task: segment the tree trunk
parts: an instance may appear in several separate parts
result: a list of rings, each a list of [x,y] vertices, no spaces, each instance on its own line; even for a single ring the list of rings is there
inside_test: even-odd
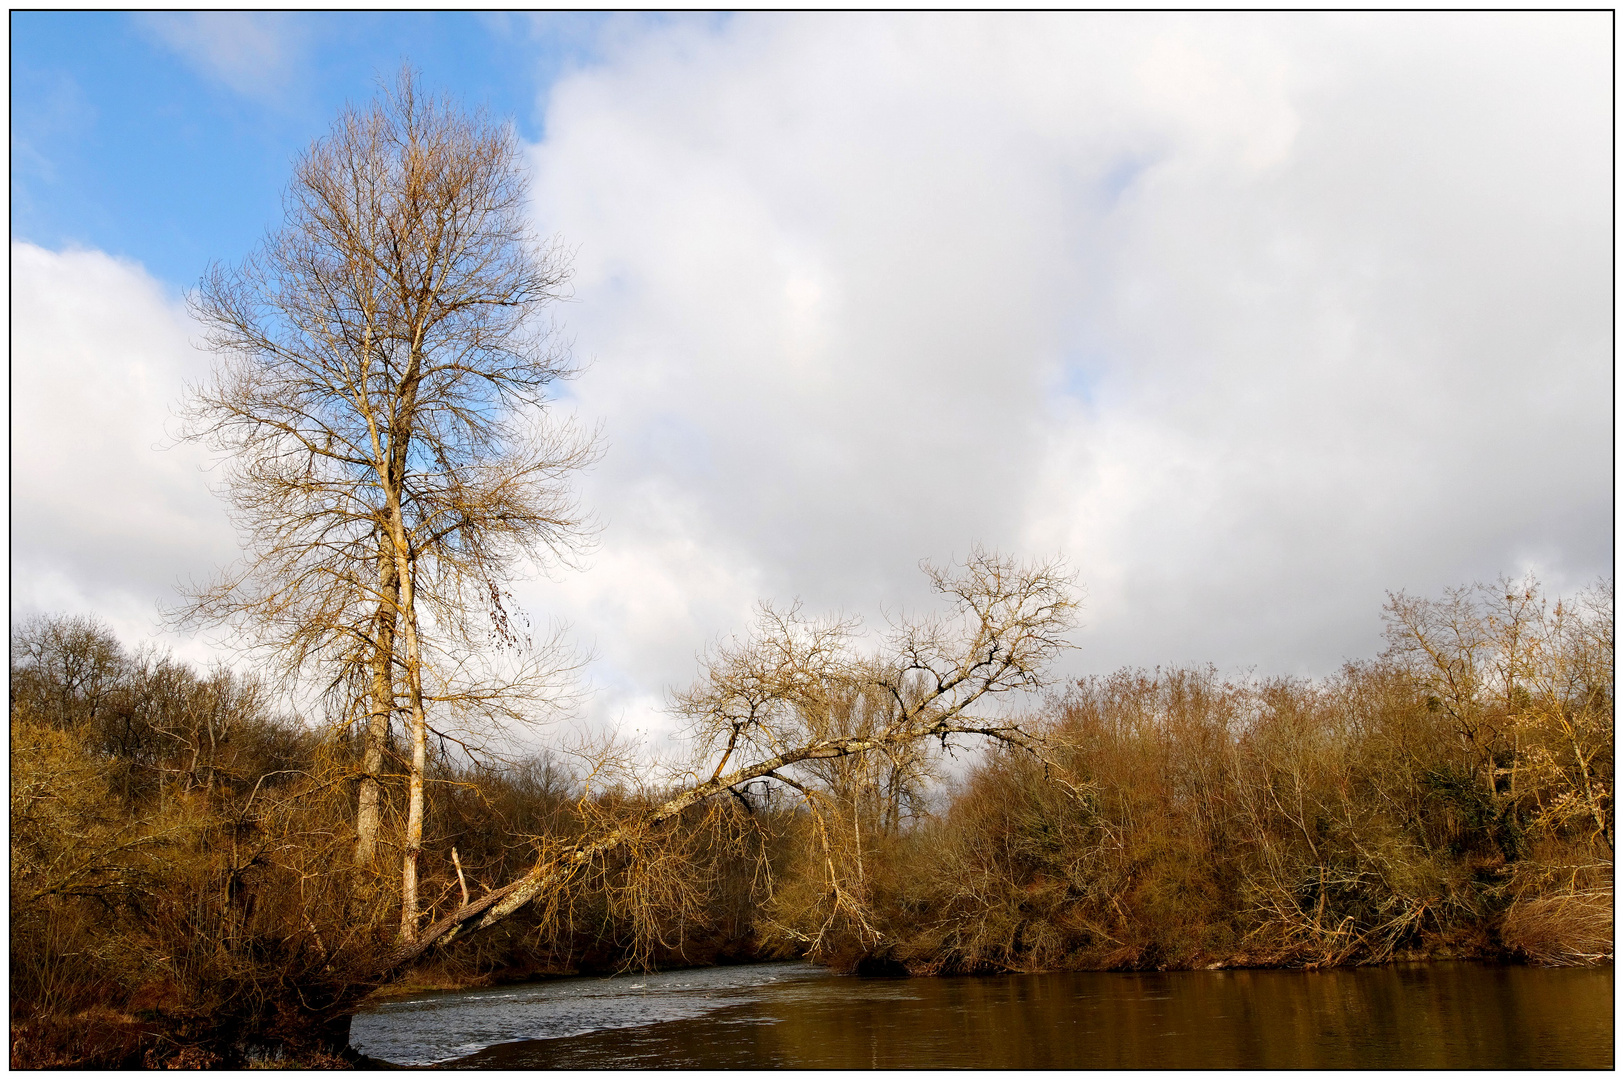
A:
[[[416,594],[416,553],[406,531],[402,499],[406,464],[416,410],[416,393],[421,370],[422,324],[414,332],[409,362],[402,376],[398,418],[391,443],[387,485],[394,558],[399,579],[401,625],[406,647],[405,670],[411,712],[410,729],[411,756],[408,781],[408,804],[402,857],[402,905],[400,927],[400,941],[409,944],[416,940],[419,918],[418,882],[424,812],[427,724],[422,692],[422,659],[415,608]]]
[[[408,811],[402,869],[402,904],[400,937],[405,942],[415,942],[419,915],[418,888],[418,863],[421,852],[424,814],[424,777],[426,769],[426,716],[423,705],[415,635],[411,619],[407,620],[408,660],[407,664],[411,699],[411,761],[408,790]]]
[[[403,530],[398,532],[396,559],[400,569],[402,625],[406,647],[405,671],[411,710],[410,731],[411,755],[408,780],[408,803],[402,859],[402,901],[400,936],[403,943],[416,941],[419,916],[418,881],[425,805],[424,796],[424,780],[426,769],[427,724],[422,691],[422,662],[416,623],[414,582]]]
[[[399,576],[392,554],[384,547],[380,552],[380,599],[375,633],[370,713],[364,739],[363,775],[360,787],[357,814],[355,864],[360,867],[372,864],[376,854],[377,835],[381,816],[381,776],[390,720],[394,709],[393,674],[394,635],[399,594]]]

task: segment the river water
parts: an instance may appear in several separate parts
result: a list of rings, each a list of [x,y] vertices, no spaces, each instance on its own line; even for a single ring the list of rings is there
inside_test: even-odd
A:
[[[788,962],[597,978],[574,978],[474,991],[430,994],[375,1006],[353,1018],[352,1045],[371,1056],[399,1064],[475,1068],[732,1067],[847,1068],[1611,1068],[1613,1064],[1613,969],[1549,969],[1442,963],[1317,971],[1239,970],[1154,973],[1083,973],[911,979],[841,977],[804,963]]]

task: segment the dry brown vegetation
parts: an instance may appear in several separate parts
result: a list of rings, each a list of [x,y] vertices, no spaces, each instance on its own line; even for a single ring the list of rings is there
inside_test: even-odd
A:
[[[1612,956],[1612,598],[1610,584],[1549,606],[1533,582],[1502,582],[1427,600],[1395,595],[1387,609],[1390,648],[1328,680],[1225,680],[1209,669],[1126,671],[1072,685],[1028,729],[1046,748],[1046,760],[1005,748],[974,767],[945,813],[905,831],[887,827],[872,802],[843,804],[847,879],[862,883],[866,904],[818,946],[844,967],[888,966],[917,972],[1369,963],[1400,957],[1479,956],[1553,963],[1594,963]],[[778,911],[792,932],[814,933],[818,895],[780,895]],[[801,881],[812,881],[821,852],[807,839]]]
[[[845,969],[916,972],[1368,963],[1403,957],[1475,956],[1551,964],[1596,963],[1612,958],[1612,650],[1609,588],[1549,607],[1529,583],[1515,624],[1494,614],[1506,585],[1424,601],[1394,597],[1388,653],[1327,680],[1226,680],[1209,670],[1128,671],[1075,683],[1022,723],[970,717],[971,700],[1034,677],[1007,639],[1002,664],[976,671],[998,634],[1033,625],[1031,602],[999,624],[999,601],[1021,590],[982,588],[1014,565],[994,560],[940,582],[963,616],[902,625],[878,652],[855,648],[850,626],[765,613],[755,636],[713,653],[705,677],[675,703],[692,721],[696,756],[668,770],[611,750],[477,766],[448,749],[429,761],[422,905],[444,948],[416,948],[402,965],[395,878],[356,866],[353,852],[364,739],[276,715],[265,687],[222,670],[202,675],[152,652],[130,653],[89,619],[36,619],[12,631],[12,1060],[14,1065],[240,1064],[268,1056],[340,1064],[347,1013],[378,984],[459,985],[561,972],[802,955]],[[1000,739],[940,801],[943,750],[972,732]],[[545,882],[478,934],[470,929],[517,882]],[[399,773],[381,785],[384,818],[402,818],[410,792]],[[1417,644],[1447,613],[1451,650]],[[1019,639],[1042,655],[1055,644],[1040,634]],[[1030,590],[1043,573],[1004,577]]]
[[[260,1054],[291,1051],[305,1061],[337,1060],[352,1009],[373,989],[402,975],[462,980],[609,965],[683,963],[803,951],[759,917],[800,817],[824,825],[839,818],[839,761],[877,755],[899,763],[924,739],[989,738],[1032,748],[1021,727],[976,711],[988,698],[1038,686],[1070,618],[1069,580],[1054,569],[977,553],[954,572],[931,571],[950,608],[945,615],[899,623],[878,651],[860,649],[849,625],[766,614],[752,640],[722,648],[679,708],[692,719],[694,755],[663,770],[616,746],[577,748],[573,773],[546,759],[501,769],[468,757],[460,743],[440,744],[423,769],[392,743],[383,756],[398,771],[373,775],[367,732],[274,717],[261,686],[221,671],[204,678],[168,660],[126,654],[102,627],[82,619],[35,620],[13,632],[13,1059],[20,1064],[240,1063]],[[429,924],[418,936],[402,933],[400,878],[354,859],[360,784],[378,781],[384,835],[398,836],[422,785],[435,789],[423,820],[418,906]],[[846,916],[864,909],[831,856],[825,864]],[[775,797],[784,790],[800,793],[800,810]],[[482,929],[469,948],[445,950]]]
[[[354,865],[356,788],[365,743],[273,713],[263,687],[220,670],[205,676],[164,657],[124,651],[106,629],[82,617],[24,622],[11,635],[11,1059],[14,1066],[236,1065],[283,1053],[304,1064],[340,1064],[349,1010],[384,979],[399,936],[397,878]],[[777,839],[763,818],[724,801],[683,815],[660,841],[602,853],[525,913],[404,973],[407,979],[455,985],[549,973],[711,961],[758,954],[753,917],[756,862]],[[438,791],[424,825],[424,904],[431,918],[528,871],[538,859],[648,809],[648,798],[585,786],[547,756],[485,768],[442,755],[430,761],[427,780]],[[399,821],[410,793],[398,773],[383,784],[383,815]]]

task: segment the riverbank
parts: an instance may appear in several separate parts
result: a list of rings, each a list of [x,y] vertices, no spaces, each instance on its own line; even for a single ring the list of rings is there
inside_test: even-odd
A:
[[[460,970],[454,966],[432,966],[409,972],[401,979],[376,989],[362,1004],[369,1005],[426,994],[486,989],[525,985],[569,978],[645,973],[644,969],[615,963],[588,963],[578,965],[545,967],[530,965],[520,968],[475,972]],[[693,971],[804,959],[797,955],[785,955],[779,952],[721,954],[722,958],[696,962],[655,965],[647,971],[660,972]]]
[[[528,986],[576,978],[690,972],[793,960],[821,966],[831,974],[931,978],[965,975],[980,976],[1086,973],[1127,973],[1195,971],[1316,971],[1377,967],[1389,965],[1462,962],[1515,967],[1611,967],[1611,958],[1594,959],[1575,964],[1543,964],[1520,951],[1478,936],[1473,940],[1441,943],[1429,948],[1400,948],[1380,960],[1347,959],[1332,963],[1243,953],[1207,958],[1180,967],[1100,963],[1048,968],[985,968],[975,972],[949,971],[921,964],[913,966],[894,962],[866,960],[845,969],[817,964],[803,956],[760,955],[716,963],[665,965],[646,971],[634,968],[595,966],[471,974],[437,970],[408,974],[405,978],[375,990],[362,1004],[362,1008],[428,995]]]
[[[1545,965],[1609,964],[1613,954],[1611,593],[1544,637],[1515,680],[1448,687],[1423,645],[1442,616],[1462,617],[1460,595],[1433,607],[1394,600],[1390,652],[1326,680],[1222,680],[1211,668],[1126,671],[1077,683],[1021,723],[1029,748],[985,753],[944,790],[934,744],[801,762],[797,771],[661,818],[669,791],[574,777],[546,756],[495,771],[442,762],[420,862],[432,871],[419,883],[440,915],[457,895],[485,896],[554,859],[550,891],[400,976],[401,875],[390,859],[356,863],[353,747],[271,711],[257,682],[127,652],[91,621],[40,622],[14,634],[11,734],[11,1058],[14,1068],[248,1065],[258,1053],[309,1062],[343,1050],[346,1017],[361,1002],[613,970],[808,954],[832,971],[926,975],[1364,968],[1397,960],[1475,959]],[[820,698],[830,724],[865,724],[859,698]],[[94,694],[68,672],[102,670]],[[214,726],[223,709],[234,717],[228,740]],[[1478,656],[1473,672],[1501,671]]]

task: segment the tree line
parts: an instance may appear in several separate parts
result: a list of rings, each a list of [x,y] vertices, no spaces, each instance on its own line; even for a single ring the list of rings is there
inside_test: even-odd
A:
[[[468,925],[479,903],[548,867],[552,878],[501,920],[399,963],[398,892],[353,859],[366,739],[278,712],[264,683],[219,669],[203,674],[152,650],[129,651],[88,618],[35,619],[12,631],[12,1058],[14,1065],[233,1063],[284,1053],[303,1063],[340,1062],[347,1012],[380,984],[468,985],[557,973],[804,956],[845,971],[935,973],[1369,963],[1401,958],[1473,957],[1551,964],[1599,963],[1612,958],[1612,596],[1606,585],[1552,604],[1529,582],[1390,601],[1387,651],[1327,679],[1224,679],[1211,669],[1127,670],[1058,687],[956,780],[942,778],[954,738],[897,737],[904,713],[883,683],[887,657],[849,649],[850,626],[765,612],[753,635],[714,651],[702,678],[672,704],[694,718],[698,757],[662,772],[632,754],[541,755],[497,765],[437,745],[426,761],[422,897],[433,926]],[[757,757],[785,743],[874,749],[803,758],[693,799],[737,755]],[[408,814],[411,790],[398,773],[381,784],[380,819]]]
[[[913,776],[921,743],[973,738],[1042,750],[1022,726],[983,709],[991,698],[1040,687],[1073,610],[1066,577],[1054,568],[980,553],[931,579],[948,603],[937,616],[898,623],[879,647],[863,647],[852,624],[764,608],[754,634],[716,649],[700,681],[675,704],[690,720],[689,754],[660,766],[620,743],[578,749],[572,761],[499,762],[454,739],[418,744],[411,730],[385,729],[382,777],[367,766],[374,747],[367,728],[278,715],[264,683],[220,669],[203,676],[152,652],[126,653],[105,630],[82,618],[30,621],[13,633],[13,1057],[38,1063],[161,1061],[175,1045],[210,1062],[285,1051],[328,1061],[347,1047],[348,1015],[373,989],[436,965],[505,976],[607,964],[656,964],[805,953],[791,938],[764,931],[757,909],[776,889],[782,851],[808,828],[823,841],[835,903],[830,923],[856,906],[832,859],[841,820],[825,789],[849,758],[873,758]],[[356,860],[369,783],[378,785],[379,859]],[[424,874],[409,879],[386,872],[391,858],[418,860]],[[398,915],[409,904],[424,916],[424,930],[406,935]]]
[[[360,816],[357,776],[369,750],[362,736],[313,726],[277,708],[263,681],[221,669],[202,673],[153,650],[126,650],[102,625],[81,616],[27,620],[11,632],[11,912],[12,1064],[19,1067],[244,1064],[259,1056],[294,1053],[303,1064],[339,1064],[348,1009],[382,981],[399,938],[397,880],[356,866],[353,854]],[[404,977],[439,984],[579,971],[611,971],[630,963],[665,965],[752,956],[752,860],[781,839],[724,806],[715,815],[689,815],[656,852],[600,856],[518,918],[426,959]],[[539,859],[648,808],[647,794],[618,784],[594,784],[553,757],[538,755],[492,767],[435,747],[423,777],[436,794],[424,819],[425,905],[433,914],[523,874]],[[381,783],[380,819],[398,822],[409,810],[410,790],[397,773]]]
[[[1386,607],[1387,651],[1327,679],[1223,679],[1213,669],[1126,670],[1077,682],[1052,699],[1030,728],[1048,749],[1045,760],[1003,748],[978,762],[945,810],[906,829],[889,828],[876,783],[849,787],[843,849],[847,878],[862,883],[861,907],[822,948],[846,965],[917,973],[1276,965],[1313,966],[1446,957],[1494,958],[1545,964],[1610,962],[1613,948],[1613,621],[1610,583],[1551,604],[1532,581],[1503,581],[1427,599],[1397,594]],[[782,916],[809,933],[815,896],[804,889],[778,899]]]

